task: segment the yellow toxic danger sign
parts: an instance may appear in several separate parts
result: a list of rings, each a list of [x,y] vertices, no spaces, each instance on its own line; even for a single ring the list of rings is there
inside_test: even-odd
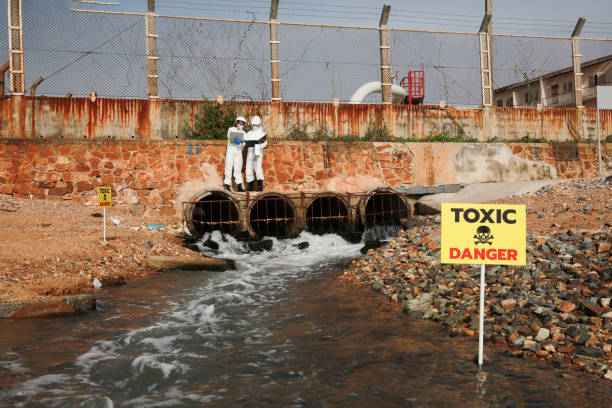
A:
[[[111,207],[112,205],[112,200],[111,187],[99,187],[97,188],[98,192],[98,206],[101,207]]]
[[[526,209],[524,205],[475,204],[460,203],[442,203],[441,222],[441,263],[471,264],[520,265],[526,265]]]

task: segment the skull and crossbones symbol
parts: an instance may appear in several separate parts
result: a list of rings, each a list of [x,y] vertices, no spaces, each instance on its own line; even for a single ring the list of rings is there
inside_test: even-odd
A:
[[[475,244],[487,244],[492,245],[492,241],[494,237],[491,233],[490,228],[486,226],[482,225],[477,228],[477,229],[476,233],[473,238],[475,239]]]

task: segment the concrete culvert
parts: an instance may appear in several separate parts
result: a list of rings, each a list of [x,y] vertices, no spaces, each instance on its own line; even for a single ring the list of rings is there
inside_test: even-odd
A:
[[[342,198],[333,194],[326,194],[315,197],[310,203],[307,208],[306,213],[307,230],[315,234],[336,233],[341,235],[351,230],[350,220],[350,216],[347,203]]]
[[[296,211],[293,205],[289,199],[283,195],[273,193],[259,196],[252,204],[249,211],[249,220],[250,226],[254,235],[260,237],[264,236],[285,237],[293,235],[295,231],[296,219]]]
[[[200,236],[207,232],[211,232],[217,230],[225,233],[236,234],[240,224],[239,209],[237,204],[232,196],[222,191],[207,191],[197,195],[193,202],[189,204],[185,207],[185,216],[189,230],[193,235]]]
[[[400,194],[391,190],[382,190],[373,192],[368,196],[364,197],[361,206],[361,221],[365,227],[370,227],[376,225],[400,225],[405,223],[411,216],[411,211],[410,206],[403,198]]]

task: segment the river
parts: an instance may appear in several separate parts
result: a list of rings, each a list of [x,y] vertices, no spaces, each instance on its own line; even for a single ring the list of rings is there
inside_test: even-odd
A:
[[[337,280],[346,261],[359,256],[360,244],[352,244],[335,235],[315,236],[305,233],[293,240],[275,240],[272,252],[249,253],[243,244],[230,238],[224,243],[216,232],[212,237],[221,243],[220,256],[236,259],[237,270],[222,273],[177,271],[154,275],[118,288],[102,289],[98,292],[98,310],[88,314],[41,319],[1,321],[0,340],[0,407],[301,407],[394,407],[607,407],[612,397],[610,383],[552,368],[549,362],[515,360],[493,351],[480,377],[472,360],[478,345],[472,339],[450,336],[440,325],[405,315],[397,305],[392,305],[374,291]],[[311,245],[303,251],[294,245],[305,240]]]

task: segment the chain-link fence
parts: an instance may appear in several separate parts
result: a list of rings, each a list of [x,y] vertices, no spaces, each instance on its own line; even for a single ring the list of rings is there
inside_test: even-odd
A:
[[[338,97],[341,101],[347,101],[358,88],[365,83],[380,80],[379,34],[377,30],[348,28],[344,29],[329,27],[310,27],[287,25],[279,27],[280,51],[281,98],[288,101],[306,101],[329,102]],[[372,102],[380,102],[380,93],[376,99],[371,99]]]
[[[480,106],[482,101],[479,47],[479,40],[477,35],[433,33],[402,31],[392,31],[392,60],[394,69],[398,72],[398,82],[411,70],[423,70],[425,77],[425,95],[424,104],[437,104],[442,100],[448,103],[463,106]]]
[[[157,18],[157,46],[159,61],[159,96],[163,98],[177,99],[214,98],[218,95],[222,95],[227,99],[270,100],[269,28],[267,24],[225,22],[177,19],[173,18]]]
[[[494,102],[495,106],[536,106],[539,102],[548,106],[552,101],[548,91],[541,89],[540,77],[565,69],[569,70],[571,76],[573,72],[571,43],[570,39],[553,39],[498,36],[493,35],[493,74],[495,87]],[[560,91],[555,97],[572,100],[573,88],[568,90],[567,83],[562,96]]]
[[[0,6],[0,67],[7,63],[9,58],[8,29],[8,11],[7,7],[3,5],[4,6]],[[0,90],[7,94],[9,91],[9,83],[8,72],[0,72]]]
[[[367,82],[381,81],[380,31],[374,28],[307,25],[278,23],[278,78],[271,78],[270,23],[161,16],[155,16],[155,31],[148,36],[156,39],[156,51],[148,51],[146,13],[100,14],[69,11],[65,4],[58,6],[57,2],[23,2],[23,32],[26,93],[40,79],[35,95],[61,96],[65,95],[86,96],[92,91],[103,97],[146,98],[153,92],[147,79],[157,77],[153,95],[166,99],[214,99],[221,94],[226,100],[272,100],[272,81],[280,81],[278,98],[285,101],[331,102],[335,98],[347,103],[356,90]],[[391,75],[396,86],[411,71],[425,71],[425,104],[436,104],[440,101],[459,106],[478,106],[482,105],[481,46],[477,33],[459,33],[390,29]],[[493,104],[499,106],[535,106],[538,102],[548,106],[565,106],[574,101],[571,39],[493,35]],[[579,40],[583,66],[594,60],[612,61],[612,40]],[[0,54],[0,66],[9,58],[7,7],[0,7]],[[612,83],[612,72],[609,64],[593,73],[585,69],[583,87]],[[375,92],[364,98],[364,103],[381,103],[381,94]],[[545,82],[552,73],[561,73],[570,79]],[[157,60],[155,72],[147,71],[147,60]],[[8,72],[5,89],[8,93]]]
[[[139,16],[119,16],[77,13],[70,13],[50,8],[49,14],[43,15],[25,7],[30,2],[24,2],[24,11],[23,32],[26,91],[39,78],[43,79],[35,91],[37,95],[62,96],[68,94],[76,96],[85,96],[92,92],[104,97],[119,97],[136,98],[146,96],[146,61],[144,19]],[[38,27],[49,27],[52,21],[51,29],[32,29]]]

